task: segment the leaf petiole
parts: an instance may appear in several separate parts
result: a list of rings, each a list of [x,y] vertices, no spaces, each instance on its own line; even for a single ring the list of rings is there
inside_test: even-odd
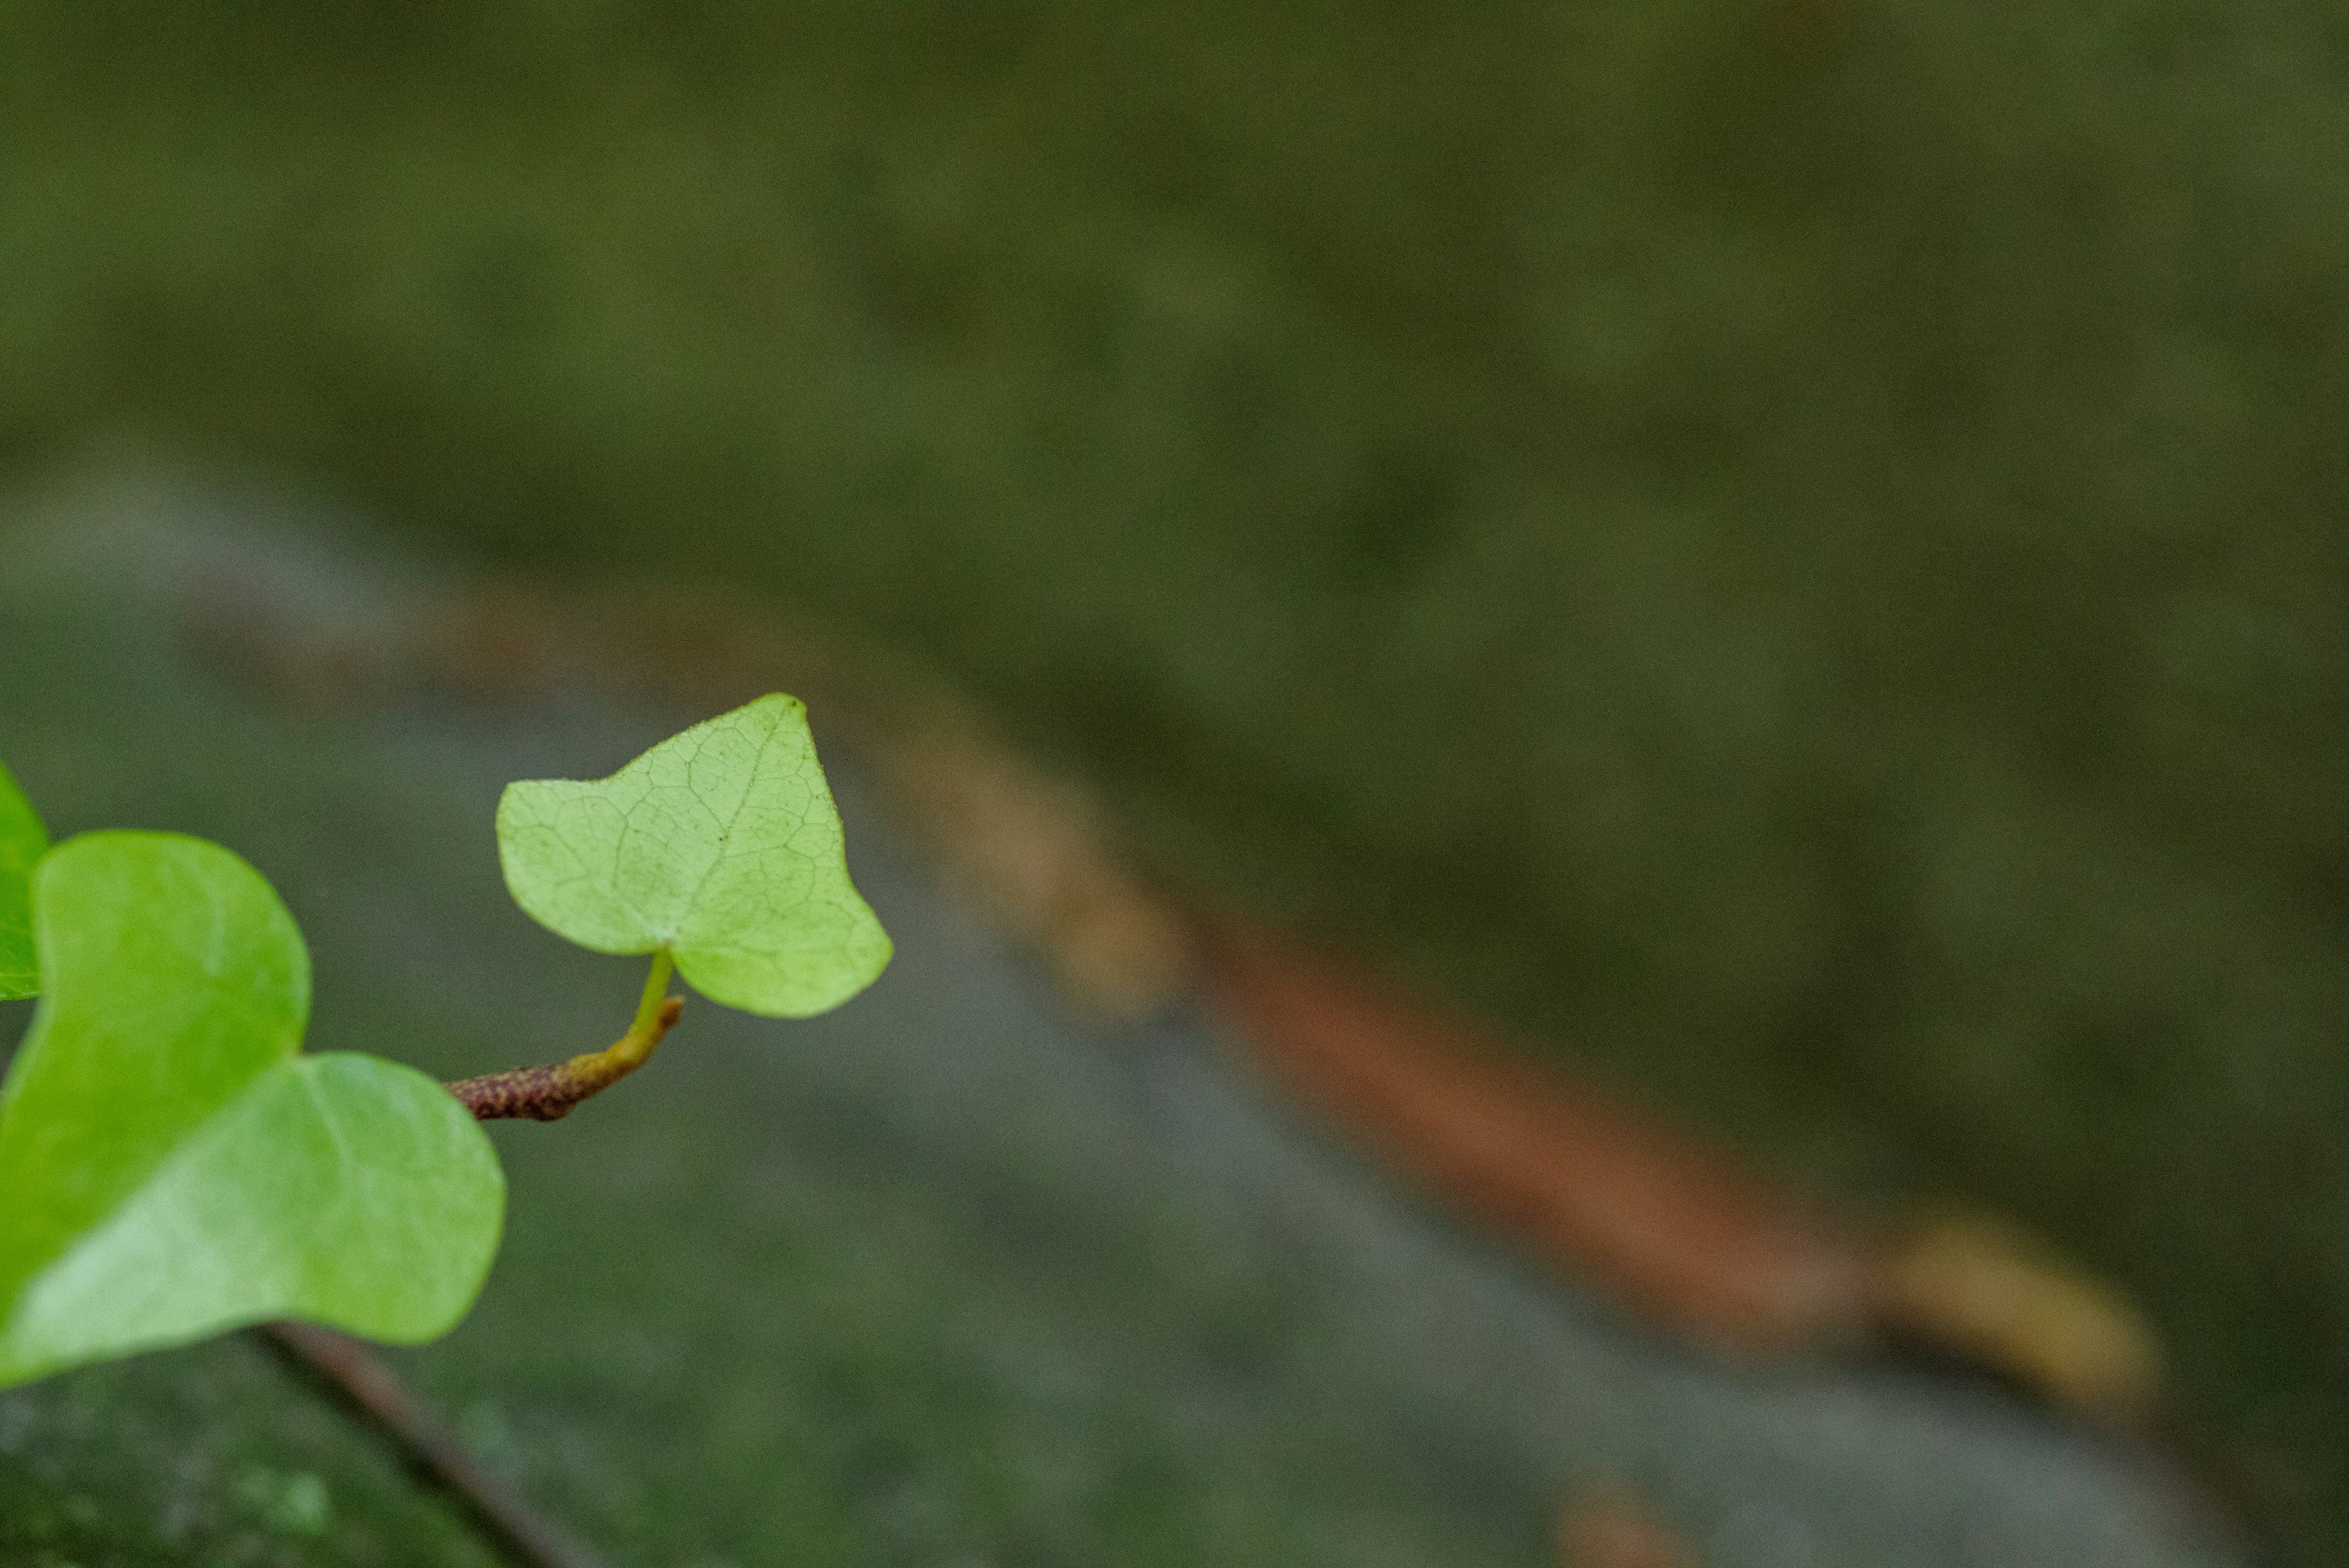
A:
[[[667,994],[667,986],[674,971],[674,957],[670,948],[664,946],[655,950],[651,967],[630,1032],[630,1037],[651,1034]]]

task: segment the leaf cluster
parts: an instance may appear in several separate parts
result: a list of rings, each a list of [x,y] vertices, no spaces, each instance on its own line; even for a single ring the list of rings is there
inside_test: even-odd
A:
[[[506,1189],[494,1150],[464,1103],[414,1068],[367,1054],[302,1051],[310,1009],[310,955],[290,912],[260,873],[227,848],[179,834],[102,830],[54,845],[14,777],[0,767],[0,998],[41,998],[0,1093],[0,1386],[271,1318],[299,1317],[392,1343],[419,1343],[452,1328],[477,1298],[499,1243]],[[602,952],[655,955],[647,1008],[659,1002],[670,965],[714,1001],[767,1015],[803,1017],[840,1004],[876,977],[892,954],[888,938],[847,877],[843,832],[799,701],[777,694],[692,728],[600,782],[543,781],[511,785],[497,813],[500,850],[510,888],[525,911],[559,934]]]

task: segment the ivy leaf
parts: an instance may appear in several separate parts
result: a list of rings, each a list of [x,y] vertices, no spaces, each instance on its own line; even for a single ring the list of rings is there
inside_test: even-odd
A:
[[[0,1386],[76,1365],[184,1342],[256,1320],[299,1316],[389,1342],[420,1342],[451,1328],[479,1293],[500,1236],[504,1182],[487,1137],[440,1084],[405,1066],[361,1054],[299,1054],[311,995],[307,951],[290,915],[258,872],[223,847],[176,835],[114,832],[81,836],[48,852],[32,876],[32,906],[45,997],[0,1094]]]
[[[0,1001],[22,999],[36,994],[38,981],[30,911],[30,879],[33,867],[47,848],[49,841],[43,824],[5,765],[0,763]]]
[[[893,953],[890,940],[847,876],[842,826],[817,759],[802,703],[778,693],[700,724],[653,748],[600,783],[543,781],[511,784],[501,801],[496,826],[506,881],[516,901],[536,920],[581,946],[615,955],[671,951],[679,972],[700,992],[723,1004],[768,1016],[804,1017],[836,1007],[876,978]]]

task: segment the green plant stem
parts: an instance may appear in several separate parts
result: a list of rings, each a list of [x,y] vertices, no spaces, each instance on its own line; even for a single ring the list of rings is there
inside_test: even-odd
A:
[[[627,1033],[610,1046],[562,1062],[502,1071],[445,1085],[478,1119],[559,1119],[580,1102],[598,1093],[643,1064],[680,1015],[683,999],[667,994],[675,962],[668,950],[657,950],[636,1014]]]
[[[667,997],[667,987],[674,970],[674,959],[669,948],[664,947],[656,950],[630,1033],[632,1036],[652,1033],[657,1015]]]

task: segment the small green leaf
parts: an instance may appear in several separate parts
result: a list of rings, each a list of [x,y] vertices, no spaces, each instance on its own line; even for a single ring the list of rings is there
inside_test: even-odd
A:
[[[451,1327],[478,1294],[500,1236],[504,1179],[481,1129],[439,1084],[409,1067],[357,1054],[299,1054],[310,997],[308,955],[291,917],[260,874],[225,848],[177,835],[115,832],[81,836],[50,851],[35,870],[31,898],[45,997],[0,1095],[0,1386],[76,1365],[188,1341],[254,1320],[298,1316],[401,1344],[431,1338]]]
[[[805,1017],[837,1006],[874,980],[892,956],[890,940],[847,876],[842,826],[816,757],[802,703],[792,696],[771,695],[685,731],[601,782],[528,781],[509,785],[499,806],[497,828],[506,881],[518,904],[539,922],[584,947],[616,955],[671,950],[679,972],[703,993],[726,1005],[770,1016]]]
[[[5,765],[0,763],[0,1001],[20,999],[36,994],[38,981],[30,911],[30,881],[33,867],[47,849],[49,841],[43,824]]]

